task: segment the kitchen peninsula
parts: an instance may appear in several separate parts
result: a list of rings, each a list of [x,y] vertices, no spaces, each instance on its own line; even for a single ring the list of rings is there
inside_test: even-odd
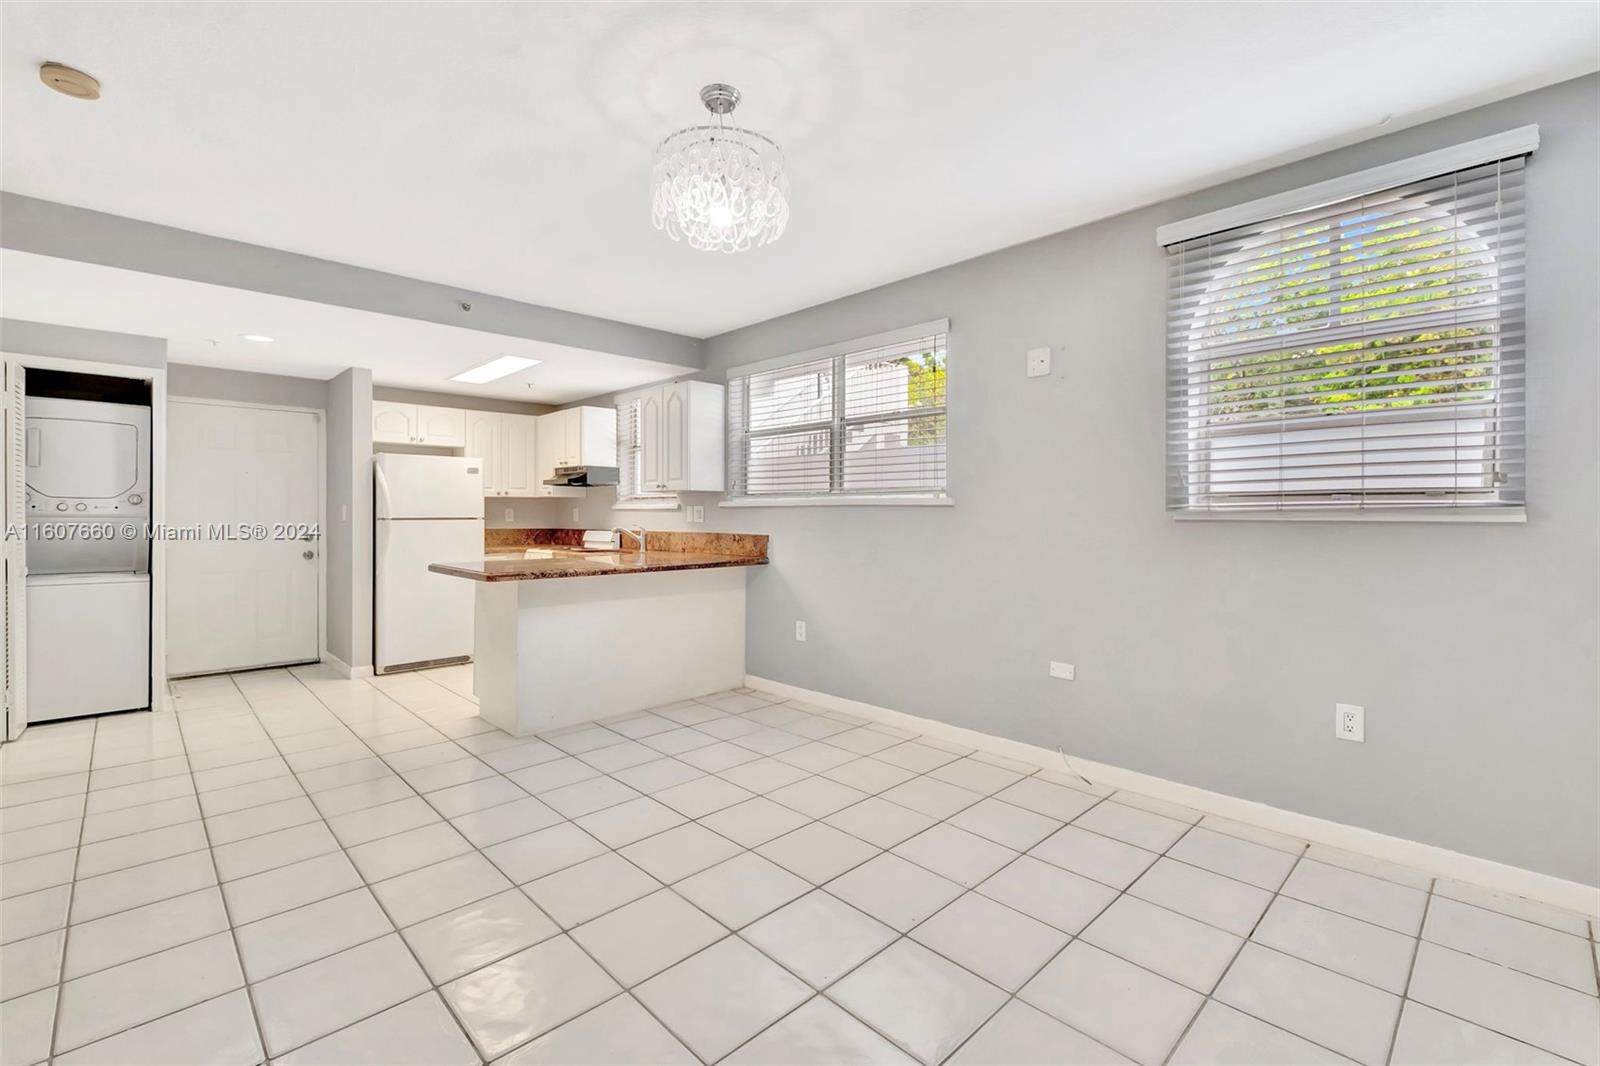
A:
[[[474,662],[475,689],[482,718],[507,732],[523,736],[602,719],[744,684],[745,568],[767,564],[767,539],[765,535],[646,532],[642,550],[594,551],[582,549],[582,530],[488,530],[483,559],[430,564],[429,571],[476,582]]]

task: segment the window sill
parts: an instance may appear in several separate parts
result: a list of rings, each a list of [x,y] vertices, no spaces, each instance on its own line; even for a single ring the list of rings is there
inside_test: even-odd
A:
[[[611,509],[621,511],[676,511],[681,509],[681,503],[676,499],[669,500],[637,500],[621,501],[614,503]]]
[[[831,496],[767,497],[749,497],[727,498],[719,501],[718,507],[739,508],[822,506],[917,506],[942,507],[953,506],[954,500],[948,496],[887,495],[883,496],[859,495]]]
[[[1527,521],[1525,508],[1441,509],[1435,510],[1392,511],[1376,510],[1279,511],[1233,512],[1177,511],[1168,513],[1175,521],[1270,522],[1364,522],[1391,523],[1397,522],[1426,523],[1522,524]]]

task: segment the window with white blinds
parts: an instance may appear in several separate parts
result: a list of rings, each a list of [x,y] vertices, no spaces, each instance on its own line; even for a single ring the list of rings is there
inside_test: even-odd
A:
[[[1524,503],[1524,157],[1517,155],[1171,244],[1168,313],[1167,436],[1167,507],[1174,512],[1515,509]]]
[[[729,496],[734,499],[822,500],[835,497],[942,498],[946,492],[947,447],[947,321],[938,321],[730,371],[728,384]]]
[[[640,398],[620,400],[617,405],[617,451],[619,471],[617,497],[618,503],[645,501],[671,502],[677,499],[676,494],[643,490],[643,452],[640,420]]]

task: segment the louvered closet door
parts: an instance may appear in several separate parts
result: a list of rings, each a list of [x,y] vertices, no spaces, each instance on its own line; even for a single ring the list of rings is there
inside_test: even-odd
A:
[[[27,724],[27,686],[25,526],[26,471],[25,464],[25,369],[14,361],[5,361],[4,368],[6,402],[4,420],[4,462],[5,466],[3,558],[0,562],[4,575],[4,680],[5,738],[14,740]]]

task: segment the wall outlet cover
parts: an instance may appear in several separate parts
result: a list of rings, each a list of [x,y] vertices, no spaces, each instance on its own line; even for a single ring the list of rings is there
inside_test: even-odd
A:
[[[689,508],[688,520],[692,523],[703,523],[705,520],[703,505],[691,505]]]
[[[1335,735],[1338,739],[1361,743],[1364,742],[1364,707],[1358,705],[1336,704],[1336,724]]]
[[[807,641],[806,622],[798,620],[795,623],[795,639],[798,643]]]
[[[1075,668],[1073,664],[1051,661],[1049,665],[1049,675],[1054,678],[1070,681],[1075,680]]]
[[[1029,350],[1027,354],[1027,376],[1032,377],[1048,376],[1051,372],[1051,360],[1052,350],[1048,346]]]
[[[504,520],[508,522],[514,521],[514,509],[509,507],[504,509]]]

